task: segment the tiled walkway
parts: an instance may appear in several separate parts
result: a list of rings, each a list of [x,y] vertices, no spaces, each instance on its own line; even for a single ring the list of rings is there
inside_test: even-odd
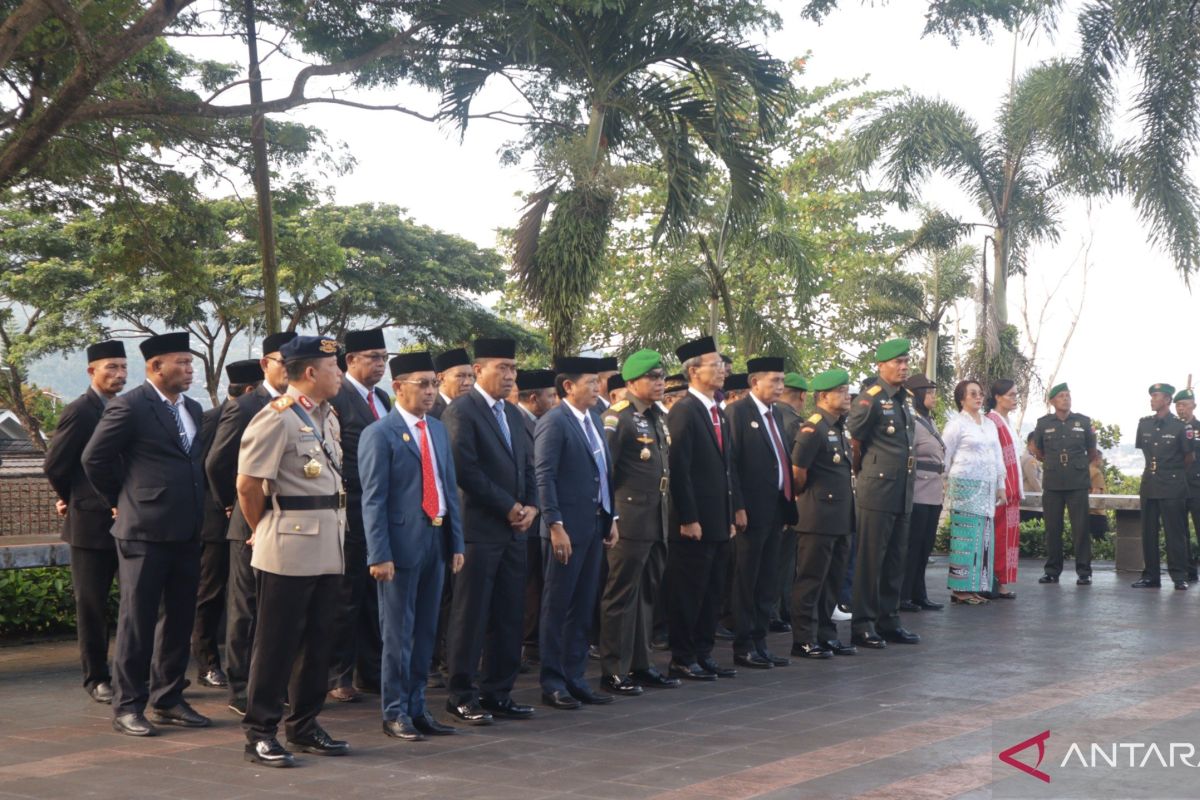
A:
[[[1100,796],[1073,793],[1069,782],[1042,783],[997,760],[998,751],[1043,731],[1088,724],[1146,737],[1174,722],[1200,740],[1200,591],[1134,591],[1127,586],[1135,577],[1102,569],[1091,587],[1037,585],[1038,564],[1022,563],[1018,600],[905,615],[906,625],[923,636],[923,643],[824,661],[793,660],[792,666],[761,672],[742,670],[735,679],[650,693],[605,707],[562,712],[539,707],[534,721],[502,723],[420,743],[403,743],[382,736],[375,697],[362,704],[328,707],[321,720],[333,735],[350,740],[354,753],[338,760],[303,756],[301,768],[275,771],[243,763],[241,729],[217,690],[193,689],[188,697],[216,726],[200,731],[169,729],[153,740],[126,739],[110,731],[109,708],[93,704],[78,685],[74,643],[60,642],[0,648],[0,798],[194,798],[201,800],[285,795],[294,798],[429,797],[535,800],[542,797],[639,798],[898,798]],[[1147,787],[1142,776],[1124,773],[1099,791],[1117,797],[1200,797],[1200,777]],[[1043,768],[1053,773],[1066,750],[1063,734],[1053,736]],[[539,691],[532,676],[522,676],[516,699],[537,704]],[[942,584],[945,566],[930,567],[929,586]],[[789,638],[780,634],[771,645],[779,655],[788,652]],[[442,718],[443,692],[431,692],[431,705]],[[1033,765],[1037,752],[1027,751],[1016,758]]]

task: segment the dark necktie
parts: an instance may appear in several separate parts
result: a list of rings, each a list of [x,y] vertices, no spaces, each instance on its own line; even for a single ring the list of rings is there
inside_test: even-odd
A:
[[[496,418],[503,435],[504,440],[510,451],[512,451],[512,442],[510,429],[504,411],[504,400],[497,400],[491,408]]]
[[[780,469],[783,474],[782,486],[785,499],[790,502],[792,498],[792,487],[790,478],[788,474],[788,463],[784,447],[775,422],[772,409],[768,408],[766,415],[768,426],[775,449]]]
[[[723,453],[723,439],[718,410],[716,405],[713,405],[710,409],[716,440],[719,448]]]
[[[190,441],[178,407],[174,403],[166,402],[167,407],[174,418],[176,424],[181,446],[185,452],[190,451]]]
[[[607,470],[602,447],[596,433],[589,414],[585,413],[585,428],[594,460],[598,470],[600,481],[600,503],[605,512],[611,513],[610,499],[608,485]]]

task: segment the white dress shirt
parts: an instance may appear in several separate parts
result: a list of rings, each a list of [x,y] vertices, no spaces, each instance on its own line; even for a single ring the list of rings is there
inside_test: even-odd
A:
[[[172,403],[158,388],[152,381],[145,381],[152,387],[164,403],[175,406],[183,423],[184,428],[187,434],[189,443],[194,441],[197,431],[197,426],[195,421],[187,410],[185,400],[185,395],[181,393],[176,396],[176,400]]]
[[[422,447],[423,436],[428,435],[428,417],[418,418],[401,407],[400,403],[395,403],[394,409],[401,417],[413,436],[419,452]],[[437,516],[444,517],[447,511],[444,489],[441,476],[439,472],[436,451],[430,439],[429,448],[437,492],[439,509]],[[425,421],[426,430],[423,434],[421,429],[417,427],[417,422]]]
[[[384,407],[373,388],[370,390],[346,372],[345,377],[352,384],[368,406],[374,408],[379,418],[383,418],[388,413],[388,409]]]
[[[769,422],[767,417],[772,414],[771,408],[762,403],[753,393],[748,393],[759,412],[761,420],[761,424],[765,427],[765,431],[768,439],[771,443],[771,450],[775,458],[777,465],[777,488],[781,491],[783,490],[784,472],[784,466],[780,459],[780,456],[771,433],[771,429],[775,422],[772,418]],[[780,442],[782,446],[782,435],[780,432]],[[774,426],[778,429],[777,425]]]

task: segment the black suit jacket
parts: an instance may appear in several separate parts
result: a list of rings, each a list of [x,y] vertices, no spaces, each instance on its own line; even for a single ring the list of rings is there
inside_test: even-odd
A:
[[[505,443],[499,424],[480,392],[474,388],[454,399],[441,418],[449,433],[460,493],[465,542],[498,542],[525,535],[517,533],[508,523],[507,516],[514,504],[536,506],[536,482],[534,473],[532,441],[525,435],[521,411],[505,401],[504,410],[513,445],[511,452]]]
[[[111,534],[112,521],[110,504],[98,494],[85,475],[82,463],[82,454],[102,415],[104,406],[100,397],[90,386],[85,393],[66,406],[61,415],[44,460],[44,471],[58,497],[69,505],[64,520],[61,538],[72,546],[93,549],[111,549],[115,546]]]
[[[728,420],[718,406],[724,449],[719,448],[710,415],[698,398],[688,393],[673,405],[668,415],[667,424],[671,439],[669,452],[670,484],[672,502],[668,535],[671,540],[680,540],[680,525],[700,522],[704,541],[728,541],[735,509],[741,507],[740,492],[732,466],[731,451],[733,447]]]
[[[358,442],[363,429],[376,420],[370,408],[355,386],[348,379],[343,378],[340,392],[329,401],[338,415],[340,427],[340,441],[343,455],[342,472],[343,482],[348,495],[362,496],[357,462]],[[391,403],[386,393],[377,386],[371,388],[385,409],[390,409]]]
[[[742,507],[746,510],[748,529],[754,530],[773,518],[776,505],[782,508],[784,525],[796,523],[797,515],[795,504],[787,501],[779,487],[779,473],[769,430],[751,396],[747,395],[725,408],[730,424],[734,464],[738,485],[741,489]],[[788,447],[783,437],[784,419],[776,403],[771,410],[784,452],[782,454],[784,480],[791,481],[791,465]]]
[[[225,513],[225,507],[217,497],[210,481],[205,495],[204,514],[201,535],[203,541],[223,541],[226,537],[229,519]],[[218,422],[225,406],[235,404],[236,400],[229,398],[224,404],[208,409],[203,413],[200,431],[202,458],[206,461],[212,447]]]
[[[448,405],[439,391],[435,398],[434,404],[428,413],[431,416],[440,420]]]
[[[197,431],[187,452],[183,449],[174,417],[153,386],[146,382],[109,402],[83,454],[83,466],[88,479],[102,497],[119,512],[111,533],[117,539],[162,542],[190,541],[198,536],[203,515],[205,484],[200,436],[202,409],[196,401],[186,398],[184,411],[191,416]]]
[[[263,384],[255,390],[221,406],[221,412],[215,428],[212,444],[205,458],[204,466],[210,489],[210,494],[221,507],[233,509],[225,538],[244,542],[249,537],[251,532],[241,512],[237,501],[236,480],[241,439],[245,430],[255,415],[270,402],[272,396]]]

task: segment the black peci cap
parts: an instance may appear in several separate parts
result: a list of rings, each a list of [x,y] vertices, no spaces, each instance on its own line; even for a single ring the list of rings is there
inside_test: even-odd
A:
[[[106,340],[88,346],[86,350],[86,356],[89,363],[97,360],[115,358],[125,358],[126,354],[124,342],[116,340]]]
[[[499,338],[481,338],[474,341],[472,345],[475,359],[490,358],[513,359],[516,354],[516,340]]]
[[[250,384],[259,382],[264,378],[263,372],[258,359],[229,362],[225,367],[226,376],[231,384]]]
[[[553,369],[556,374],[596,374],[600,371],[601,359],[584,357],[563,357],[554,360]]]
[[[758,357],[747,360],[747,373],[770,372],[784,372],[784,359],[780,357]]]
[[[190,334],[185,331],[168,333],[150,337],[142,341],[139,346],[144,358],[148,360],[154,357],[170,353],[177,353],[190,352]]]
[[[389,361],[391,375],[394,379],[400,375],[418,372],[436,372],[433,357],[426,351],[400,353]]]
[[[370,350],[387,349],[382,328],[361,331],[347,331],[344,336],[345,352],[349,354]]]
[[[546,369],[518,370],[516,381],[519,392],[532,391],[553,388],[554,384],[555,374],[553,370]]]
[[[440,373],[455,367],[472,365],[470,356],[465,348],[455,348],[444,352],[440,354],[433,359],[435,371]]]
[[[296,337],[298,335],[293,331],[287,331],[268,335],[263,339],[262,352],[264,356],[281,350],[282,346]]]
[[[717,352],[717,347],[714,339],[710,336],[705,336],[687,343],[677,348],[675,352],[680,362],[685,362],[690,359],[708,354]]]

